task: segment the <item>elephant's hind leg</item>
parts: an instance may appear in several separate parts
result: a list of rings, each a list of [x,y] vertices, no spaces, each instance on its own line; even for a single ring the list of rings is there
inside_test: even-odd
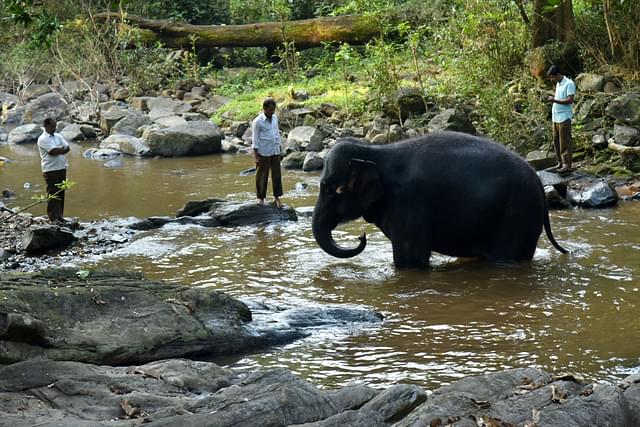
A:
[[[538,237],[540,233],[535,233],[535,231],[525,224],[509,226],[501,227],[493,237],[487,252],[487,258],[496,261],[527,261],[533,258],[536,248]]]

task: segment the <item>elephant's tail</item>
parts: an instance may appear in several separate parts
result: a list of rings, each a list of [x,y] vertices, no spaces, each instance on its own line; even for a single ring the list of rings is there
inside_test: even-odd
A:
[[[552,232],[549,217],[548,206],[545,197],[544,210],[544,228],[547,236],[550,241],[556,249],[558,249],[561,253],[565,254],[569,252],[569,251],[565,249],[561,246],[558,243],[555,239]]]

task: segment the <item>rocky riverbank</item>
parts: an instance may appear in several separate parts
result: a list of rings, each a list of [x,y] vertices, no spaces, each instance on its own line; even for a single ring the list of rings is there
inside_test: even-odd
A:
[[[282,426],[330,427],[337,426],[395,427],[426,426],[484,427],[508,426],[544,427],[631,426],[640,424],[640,376],[632,376],[615,385],[589,383],[570,375],[553,376],[539,369],[523,368],[468,378],[434,390],[425,390],[413,385],[399,384],[384,390],[376,390],[364,385],[356,384],[335,390],[322,390],[284,369],[262,370],[243,374],[208,362],[174,359],[123,367],[99,366],[76,362],[59,362],[39,359],[0,367],[0,409],[4,415],[0,425],[16,427],[48,426],[65,427],[95,426],[130,427],[142,425],[170,427],[239,426],[247,427]]]
[[[0,128],[0,143],[33,144],[41,131],[40,126],[46,115],[59,120],[59,129],[68,140],[91,145],[92,150],[87,150],[86,157],[100,161],[112,159],[122,155],[171,157],[201,155],[222,152],[246,152],[251,142],[251,122],[237,118],[230,112],[221,115],[215,124],[208,119],[231,100],[215,93],[216,88],[205,84],[192,82],[148,96],[132,96],[126,88],[116,84],[99,84],[92,88],[80,82],[70,81],[57,85],[32,84],[15,93],[0,92],[0,102],[3,106],[0,121],[6,129]],[[483,132],[482,120],[468,103],[449,101],[446,97],[423,99],[418,90],[403,88],[385,102],[381,111],[369,111],[361,117],[351,117],[335,105],[328,103],[315,104],[311,94],[295,89],[276,97],[279,103],[278,116],[285,143],[284,167],[309,171],[322,169],[327,152],[339,137],[350,136],[359,137],[371,144],[385,144],[439,130],[453,130],[475,134]],[[584,73],[576,77],[579,95],[575,108],[575,158],[583,169],[598,176],[615,175],[629,176],[640,171],[640,118],[639,114],[640,92],[634,87],[626,88],[615,79],[601,75]],[[534,125],[527,140],[501,141],[527,158],[540,170],[556,162],[550,148],[550,132],[545,126]],[[514,112],[519,114],[525,109],[516,85],[508,89],[515,99]],[[118,162],[110,161],[106,167],[118,167]],[[540,118],[534,117],[532,122],[539,123]]]
[[[79,260],[98,256],[112,252],[131,243],[137,232],[161,227],[167,224],[188,224],[206,227],[230,227],[256,225],[276,222],[297,221],[299,216],[293,208],[286,206],[279,208],[272,204],[259,206],[254,202],[240,203],[230,202],[220,199],[213,198],[205,200],[189,202],[172,217],[152,217],[140,220],[135,218],[86,222],[71,220],[65,225],[50,225],[44,217],[36,217],[28,213],[14,215],[8,208],[0,212],[0,268],[17,271],[34,271],[45,270],[53,266],[73,265]]]
[[[135,426],[143,424],[162,426],[343,426],[546,426],[637,425],[640,421],[640,377],[634,374],[618,384],[594,384],[571,374],[552,375],[536,368],[522,368],[467,378],[432,391],[414,385],[399,384],[382,391],[358,383],[335,390],[322,390],[284,369],[237,371],[217,365],[210,359],[287,342],[306,336],[321,327],[352,327],[358,324],[376,325],[383,318],[371,310],[348,306],[271,308],[263,304],[256,308],[214,290],[148,281],[137,275],[94,272],[86,276],[77,271],[61,270],[38,274],[0,277],[0,375],[0,426]],[[206,357],[209,361],[191,360]]]

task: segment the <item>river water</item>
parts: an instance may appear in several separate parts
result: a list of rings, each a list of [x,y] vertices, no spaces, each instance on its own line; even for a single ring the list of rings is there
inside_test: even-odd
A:
[[[464,376],[515,367],[536,366],[555,372],[579,373],[589,379],[610,382],[637,371],[640,364],[640,244],[640,202],[625,202],[615,209],[552,211],[551,220],[556,238],[573,253],[561,256],[542,236],[533,262],[519,265],[502,265],[463,261],[436,255],[432,259],[433,269],[426,271],[396,271],[393,266],[390,242],[376,228],[359,220],[334,232],[337,241],[344,245],[356,245],[356,236],[364,229],[370,238],[364,253],[348,261],[332,258],[317,247],[311,233],[310,217],[301,217],[298,222],[255,227],[207,229],[195,226],[170,226],[138,234],[132,245],[97,259],[84,260],[78,265],[83,268],[116,268],[140,271],[149,278],[215,288],[242,299],[291,304],[345,304],[376,309],[386,317],[381,325],[322,331],[303,341],[222,362],[239,369],[284,366],[322,387],[334,387],[358,380],[379,388],[400,382],[432,387],[448,383]],[[105,168],[101,162],[81,158],[82,147],[73,143],[68,178],[76,184],[67,195],[65,215],[85,220],[172,215],[188,201],[216,197],[239,201],[253,200],[254,176],[240,176],[239,172],[253,165],[247,155],[217,155],[191,158],[155,159],[124,158],[121,168]],[[0,165],[0,189],[12,188],[19,196],[7,204],[22,207],[44,190],[35,146],[0,146],[0,155],[12,159],[14,163]],[[319,184],[319,174],[284,171],[285,203],[299,209],[313,207]],[[42,216],[45,207],[39,205],[32,212]]]

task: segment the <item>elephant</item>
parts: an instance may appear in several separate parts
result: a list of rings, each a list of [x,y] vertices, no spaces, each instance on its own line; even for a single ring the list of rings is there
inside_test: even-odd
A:
[[[391,240],[394,264],[398,268],[423,268],[427,266],[432,251],[455,257],[478,257],[494,261],[520,262],[532,260],[543,226],[552,245],[564,254],[568,251],[557,243],[551,231],[547,202],[542,184],[534,169],[520,157],[493,140],[459,132],[441,131],[386,145],[369,145],[355,138],[341,138],[328,154],[312,219],[312,231],[317,244],[330,255],[341,258],[355,257],[366,248],[366,234],[361,234],[358,246],[351,248],[340,247],[333,238],[332,232],[339,224],[360,218],[374,224]]]

